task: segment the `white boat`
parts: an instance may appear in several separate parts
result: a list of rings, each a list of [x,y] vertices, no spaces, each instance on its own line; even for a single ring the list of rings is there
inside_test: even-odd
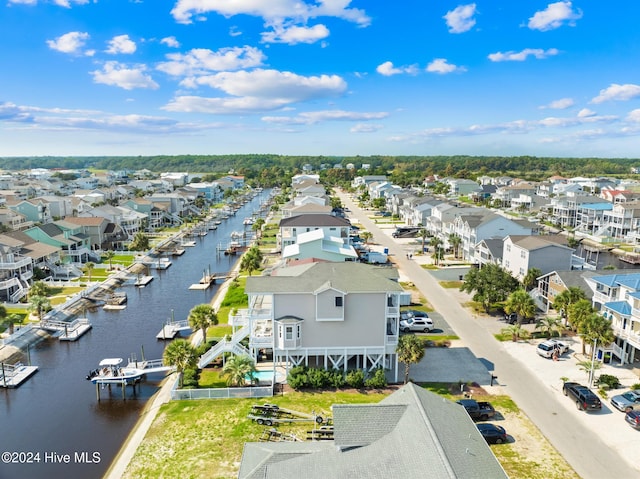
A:
[[[98,368],[91,371],[85,378],[95,384],[131,384],[137,381],[144,375],[152,373],[172,371],[173,367],[164,365],[162,359],[149,361],[129,361],[126,366],[122,366],[123,358],[105,358],[99,362]]]

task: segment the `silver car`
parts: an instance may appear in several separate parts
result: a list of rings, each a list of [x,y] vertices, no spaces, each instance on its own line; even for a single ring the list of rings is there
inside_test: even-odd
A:
[[[634,410],[640,410],[640,391],[631,390],[619,395],[613,396],[610,401],[613,406],[617,409],[624,412],[628,412]]]
[[[409,317],[408,319],[400,321],[400,331],[405,332],[415,331],[420,332],[430,332],[434,328],[432,320],[430,318],[418,317]]]

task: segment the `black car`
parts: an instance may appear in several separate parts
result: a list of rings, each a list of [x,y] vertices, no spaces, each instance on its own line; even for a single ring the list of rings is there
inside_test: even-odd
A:
[[[634,410],[630,410],[632,411],[627,412],[625,416],[625,421],[632,427],[637,430],[640,430],[640,411]]]
[[[571,398],[575,403],[578,410],[590,412],[591,411],[600,411],[602,407],[601,402],[597,395],[588,388],[580,384],[573,382],[565,382],[563,386],[563,394]]]
[[[500,444],[508,441],[507,436],[505,429],[503,427],[496,425],[492,423],[481,423],[477,424],[477,428],[488,444]]]

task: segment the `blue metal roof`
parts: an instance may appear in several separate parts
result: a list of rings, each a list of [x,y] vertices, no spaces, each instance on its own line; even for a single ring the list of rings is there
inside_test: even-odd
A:
[[[598,283],[611,287],[624,286],[631,289],[636,290],[640,290],[640,273],[630,273],[626,274],[617,274],[597,276],[593,276],[591,279]]]
[[[624,301],[616,301],[612,302],[604,303],[603,307],[607,309],[615,312],[622,315],[629,316],[631,315],[631,307],[628,302]]]

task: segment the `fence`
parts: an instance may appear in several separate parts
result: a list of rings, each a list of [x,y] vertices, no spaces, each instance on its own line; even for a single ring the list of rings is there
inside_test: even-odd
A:
[[[272,386],[261,387],[227,388],[188,389],[177,389],[178,379],[176,381],[171,391],[171,400],[178,400],[211,399],[242,398],[252,398],[273,397],[273,390]]]

